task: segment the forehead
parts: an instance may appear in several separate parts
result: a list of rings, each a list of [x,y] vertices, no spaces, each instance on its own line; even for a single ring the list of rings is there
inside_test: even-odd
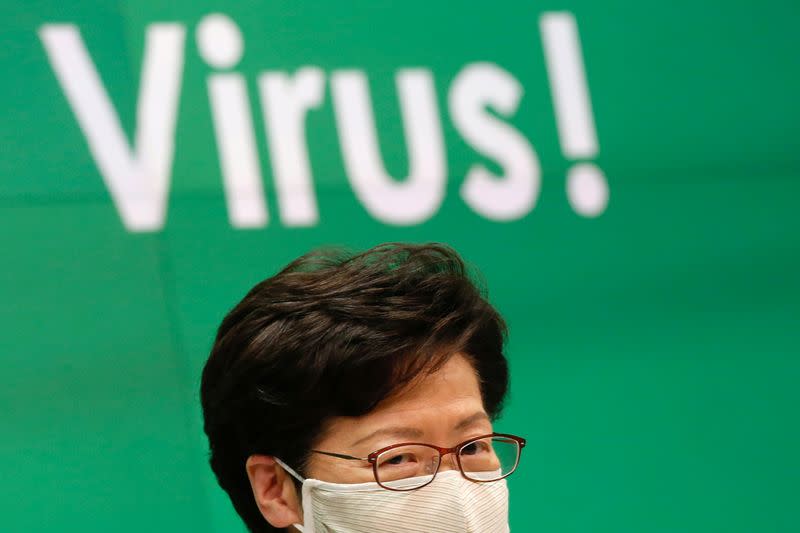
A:
[[[474,368],[466,357],[456,353],[437,371],[422,377],[395,395],[381,403],[372,411],[360,417],[337,417],[330,421],[318,445],[336,449],[346,449],[360,438],[384,427],[403,426],[419,430],[420,434],[441,444],[450,438],[447,430],[456,426],[461,419],[484,410],[478,381]]]
[[[397,394],[378,405],[367,417],[397,416],[407,411],[412,411],[429,406],[441,408],[449,404],[465,401],[471,402],[476,401],[481,402],[479,383],[474,368],[469,360],[461,354],[456,354],[448,359],[446,363],[435,372],[422,376]]]

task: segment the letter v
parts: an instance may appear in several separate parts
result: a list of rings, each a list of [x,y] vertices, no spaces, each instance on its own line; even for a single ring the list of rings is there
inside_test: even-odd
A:
[[[90,150],[126,228],[133,232],[158,231],[164,224],[174,148],[174,131],[183,70],[185,29],[183,25],[172,23],[159,23],[148,26],[136,112],[135,143],[132,150],[127,140],[116,111],[91,59],[77,27],[71,24],[44,24],[38,32],[57,78],[87,140]]]

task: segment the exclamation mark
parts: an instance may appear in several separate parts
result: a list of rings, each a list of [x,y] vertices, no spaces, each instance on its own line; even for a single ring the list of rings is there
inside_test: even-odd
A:
[[[598,152],[598,143],[586,79],[581,48],[574,16],[567,12],[550,12],[540,16],[540,29],[543,39],[546,63],[557,122],[558,133],[563,154],[569,159],[585,160],[594,158]],[[609,197],[608,185],[603,171],[592,162],[578,162],[568,170],[566,184],[567,197],[574,211],[585,217],[597,217],[605,211]]]

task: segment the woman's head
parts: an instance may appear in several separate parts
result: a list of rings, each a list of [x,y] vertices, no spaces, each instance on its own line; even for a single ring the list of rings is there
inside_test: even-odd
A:
[[[507,364],[502,352],[506,325],[476,287],[459,256],[446,246],[389,244],[355,255],[337,251],[318,251],[299,258],[276,275],[256,285],[223,320],[203,375],[201,395],[205,424],[211,450],[211,466],[238,511],[252,531],[274,531],[264,517],[283,527],[285,520],[268,515],[252,478],[290,508],[297,505],[299,495],[291,494],[295,486],[274,463],[271,457],[278,457],[307,477],[342,483],[372,481],[370,466],[310,452],[313,448],[360,456],[391,443],[406,440],[401,433],[441,446],[452,446],[468,437],[491,432],[491,420],[499,414],[508,386]]]

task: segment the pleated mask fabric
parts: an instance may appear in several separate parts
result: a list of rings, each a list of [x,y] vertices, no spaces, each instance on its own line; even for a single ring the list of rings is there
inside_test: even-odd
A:
[[[402,492],[386,490],[374,482],[355,484],[340,484],[305,478],[303,483],[302,496],[304,515],[303,533],[508,533],[508,489],[505,479],[486,483],[478,483],[467,480],[456,469],[439,473],[431,484],[416,490]]]

